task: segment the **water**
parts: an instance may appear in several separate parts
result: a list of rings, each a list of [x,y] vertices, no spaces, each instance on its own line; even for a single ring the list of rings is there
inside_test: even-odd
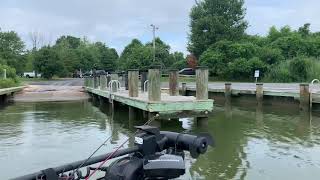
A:
[[[194,133],[208,131],[214,136],[216,143],[216,148],[210,148],[206,154],[195,160],[187,156],[186,160],[187,172],[181,179],[274,179],[320,179],[320,118],[316,115],[311,116],[308,114],[300,113],[294,109],[262,108],[255,109],[234,107],[230,108],[216,107],[214,113],[209,119],[209,127],[197,127],[192,118],[185,118],[178,121],[162,122],[160,127],[164,130],[184,131]],[[105,107],[101,108],[104,112],[89,102],[84,101],[80,102],[48,103],[18,103],[0,109],[0,179],[7,179],[74,161],[84,159],[111,134],[113,139],[97,153],[101,154],[110,151],[118,145],[134,132],[134,125],[142,124],[144,121],[129,121],[127,108],[120,108],[112,116],[105,111]],[[126,147],[132,144],[128,143]]]

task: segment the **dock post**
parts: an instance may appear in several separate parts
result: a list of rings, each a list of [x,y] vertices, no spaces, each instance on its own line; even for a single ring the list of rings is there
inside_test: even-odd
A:
[[[263,83],[257,83],[256,86],[256,98],[258,103],[262,103],[263,99]]]
[[[208,69],[207,67],[199,66],[196,69],[196,100],[207,100],[208,98],[208,76],[209,74]],[[200,127],[207,127],[208,125],[208,117],[198,117],[196,118],[197,122],[197,125]]]
[[[111,75],[109,73],[107,76],[107,85],[108,87],[110,80],[111,82]]]
[[[186,96],[187,94],[187,84],[186,83],[182,83],[181,94],[182,96]]]
[[[196,70],[196,99],[199,100],[207,100],[208,98],[208,68],[203,66],[198,66]]]
[[[179,90],[178,75],[178,70],[174,69],[173,69],[171,71],[170,69],[169,76],[169,92],[170,96],[178,96],[179,94]]]
[[[161,101],[161,83],[160,79],[161,75],[159,68],[160,69],[159,67],[154,67],[151,69],[149,69],[148,74],[148,97],[149,101]]]
[[[93,88],[96,89],[98,88],[98,78],[99,77],[95,76],[93,78]]]
[[[139,71],[136,69],[131,69],[133,70],[128,70],[128,80],[129,96],[132,97],[138,97],[138,87],[139,75]]]
[[[102,90],[106,90],[107,86],[107,76],[105,75],[101,75],[100,78],[100,89]]]
[[[300,84],[300,109],[304,111],[309,111],[310,109],[310,103],[313,103],[311,102],[310,101],[310,97],[309,84]]]
[[[232,91],[232,84],[230,83],[225,83],[225,103],[229,105],[230,105],[231,101]]]
[[[141,86],[140,84],[141,88],[141,91],[144,92],[144,83],[147,79],[148,73],[146,70],[142,70],[144,71],[141,71]]]
[[[86,76],[84,79],[84,87],[88,87],[88,78]]]

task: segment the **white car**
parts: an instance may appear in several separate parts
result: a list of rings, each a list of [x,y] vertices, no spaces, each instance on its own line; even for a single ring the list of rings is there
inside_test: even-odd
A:
[[[23,77],[30,78],[35,78],[36,76],[36,72],[34,71],[32,72],[25,72],[23,73]],[[41,74],[39,73],[38,72],[37,77],[41,77]]]

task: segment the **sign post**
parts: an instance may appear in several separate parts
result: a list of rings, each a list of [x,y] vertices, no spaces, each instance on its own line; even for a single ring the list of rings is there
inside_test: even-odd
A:
[[[257,83],[260,73],[260,71],[259,70],[255,70],[254,76],[255,78],[255,82]]]

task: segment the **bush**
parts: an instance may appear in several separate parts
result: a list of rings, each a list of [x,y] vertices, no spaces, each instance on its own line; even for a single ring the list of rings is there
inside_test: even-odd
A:
[[[273,65],[272,67],[268,73],[265,79],[266,81],[279,82],[309,82],[313,80],[314,79],[319,79],[320,77],[320,62],[318,59],[305,57],[304,56],[300,56],[295,58]]]
[[[17,85],[17,82],[14,80],[9,78],[7,79],[0,79],[0,90],[2,88],[6,88],[13,87]]]
[[[16,71],[15,69],[6,65],[1,65],[0,63],[0,77],[2,78],[4,75],[4,69],[6,69],[6,77],[9,78],[16,80],[17,80]]]

